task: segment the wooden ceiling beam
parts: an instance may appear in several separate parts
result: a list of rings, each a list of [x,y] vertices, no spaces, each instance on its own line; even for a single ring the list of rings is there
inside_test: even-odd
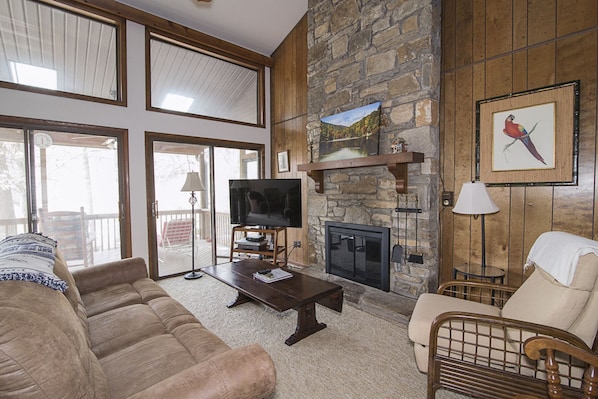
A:
[[[149,13],[118,2],[113,0],[54,0],[60,3],[72,6],[82,5],[118,16],[139,24],[167,32],[185,39],[194,41],[200,44],[209,51],[229,57],[237,57],[247,62],[268,67],[273,67],[273,59],[269,57],[198,31]]]

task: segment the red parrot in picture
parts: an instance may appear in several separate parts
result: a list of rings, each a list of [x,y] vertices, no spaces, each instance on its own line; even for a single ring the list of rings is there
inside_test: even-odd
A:
[[[532,141],[530,135],[535,128],[535,124],[532,131],[528,132],[523,125],[513,122],[515,118],[514,114],[510,114],[505,121],[505,127],[503,131],[506,135],[514,139],[513,143],[518,140],[522,142],[530,153],[539,161],[546,165],[546,164],[542,156],[540,155]],[[509,147],[507,146],[505,149]]]

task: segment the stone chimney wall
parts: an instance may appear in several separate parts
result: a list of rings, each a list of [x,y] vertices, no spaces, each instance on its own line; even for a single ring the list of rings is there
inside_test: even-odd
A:
[[[397,199],[401,207],[420,207],[423,213],[417,215],[417,252],[423,253],[424,263],[391,263],[391,292],[414,298],[435,288],[438,283],[439,198],[438,191],[440,64],[440,0],[309,0],[308,23],[308,117],[307,134],[314,142],[314,162],[318,161],[318,144],[321,118],[380,101],[382,108],[379,154],[388,154],[393,141],[400,137],[406,140],[409,151],[424,152],[425,162],[409,165],[409,194],[396,195],[394,176],[383,166],[324,171],[324,194],[315,193],[312,179],[308,193],[308,235],[310,242],[310,265],[323,271],[325,267],[325,221],[331,221],[391,227],[391,249],[400,237],[401,244],[413,251],[416,244],[415,213],[396,213]]]

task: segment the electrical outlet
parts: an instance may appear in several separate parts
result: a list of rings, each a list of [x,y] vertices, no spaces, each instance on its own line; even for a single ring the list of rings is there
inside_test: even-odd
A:
[[[301,248],[301,242],[300,240],[296,240],[295,242],[294,240],[293,246],[296,248]]]
[[[446,192],[442,192],[442,205],[447,207],[449,206],[453,206],[454,196],[454,192],[448,192],[444,191]]]

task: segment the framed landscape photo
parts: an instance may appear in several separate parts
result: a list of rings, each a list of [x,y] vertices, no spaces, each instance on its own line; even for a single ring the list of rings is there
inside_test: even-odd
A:
[[[290,171],[289,164],[289,152],[290,151],[286,150],[285,151],[281,151],[277,153],[277,158],[278,172],[288,172]]]
[[[577,185],[577,170],[579,107],[579,81],[575,81],[479,101],[476,104],[477,123],[476,128],[476,178],[491,185],[509,185],[513,184],[532,185]]]
[[[376,102],[371,104],[322,118],[321,117],[319,145],[319,162],[365,157],[374,155],[378,155],[379,149],[380,122],[381,120],[381,102]]]

